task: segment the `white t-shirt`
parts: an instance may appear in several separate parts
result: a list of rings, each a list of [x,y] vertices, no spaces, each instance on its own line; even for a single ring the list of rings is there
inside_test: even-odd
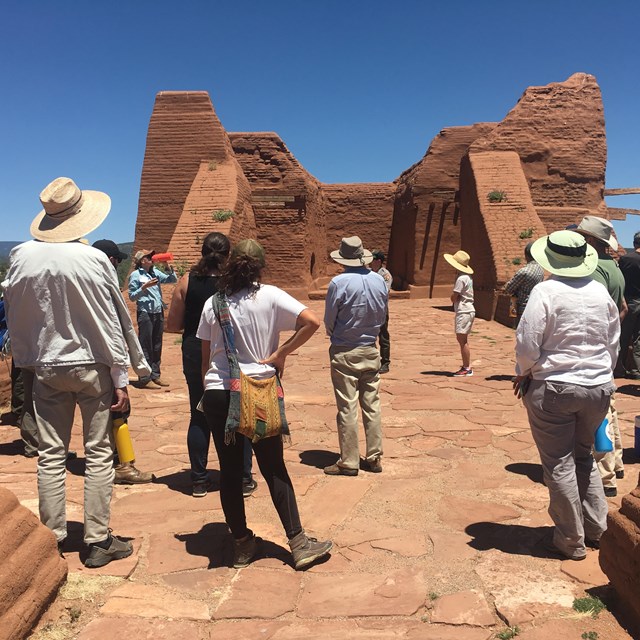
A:
[[[472,278],[466,274],[461,274],[456,280],[453,291],[456,293],[460,294],[460,298],[454,303],[454,311],[457,313],[464,313],[475,312],[473,286]]]
[[[267,379],[276,374],[272,365],[259,364],[259,361],[268,358],[278,347],[280,331],[294,331],[298,316],[307,307],[284,291],[272,285],[261,285],[256,294],[248,294],[247,290],[239,291],[228,298],[229,308],[238,360],[241,370],[245,375],[260,379]],[[224,346],[223,333],[213,310],[212,299],[208,299],[204,306],[196,336],[211,343],[209,366],[204,382],[205,389],[229,389],[229,366]]]

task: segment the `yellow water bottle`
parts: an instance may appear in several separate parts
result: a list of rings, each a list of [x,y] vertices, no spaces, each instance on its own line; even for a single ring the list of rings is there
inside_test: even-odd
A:
[[[128,427],[126,414],[113,412],[112,415],[113,430],[119,461],[121,464],[131,462],[135,460],[135,456],[133,446]]]

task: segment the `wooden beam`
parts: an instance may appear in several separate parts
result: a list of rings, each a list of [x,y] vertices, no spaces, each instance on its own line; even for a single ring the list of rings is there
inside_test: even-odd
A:
[[[604,189],[604,196],[608,196],[631,195],[635,195],[640,194],[640,187],[636,188],[624,188]]]

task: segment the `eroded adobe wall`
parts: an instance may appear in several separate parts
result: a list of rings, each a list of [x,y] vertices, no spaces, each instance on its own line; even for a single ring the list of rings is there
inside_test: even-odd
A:
[[[524,247],[533,239],[545,234],[545,230],[533,204],[525,175],[518,154],[513,152],[468,153],[463,161],[460,180],[460,208],[464,223],[462,227],[462,246],[471,255],[471,265],[474,270],[473,278],[476,313],[479,318],[499,320],[505,324],[509,323],[506,305],[497,306],[499,291],[515,272],[525,264]],[[504,194],[505,200],[495,202],[488,197],[491,192]]]
[[[481,123],[466,127],[453,127],[442,130],[432,141],[424,157],[401,175],[397,182],[389,251],[389,268],[401,289],[411,285],[422,288],[424,295],[447,295],[455,279],[455,275],[441,258],[443,252],[453,253],[460,248],[460,220],[457,199],[461,158],[465,155],[470,144],[480,136],[486,135],[495,127],[495,123]]]
[[[4,488],[0,488],[0,640],[21,640],[27,636],[39,618],[53,600],[67,577],[67,562],[59,555],[55,538],[52,532],[40,522],[34,514],[20,504],[14,494]]]
[[[640,634],[640,478],[639,476],[638,487],[622,498],[620,511],[610,511],[607,521],[607,529],[603,535],[600,542],[599,562],[602,569],[609,579],[623,604],[624,615],[635,627],[635,631]]]
[[[528,88],[516,105],[492,131],[472,144],[469,149],[470,153],[492,151],[516,151],[520,157],[534,204],[549,231],[559,229],[567,220],[580,219],[582,210],[590,210],[592,214],[607,216],[607,209],[603,198],[607,152],[603,104],[600,89],[594,76],[577,72],[564,82]],[[573,208],[579,211],[561,211],[565,208]]]
[[[328,252],[339,249],[341,238],[356,235],[360,237],[365,248],[370,250],[381,249],[386,255],[388,252],[396,187],[394,183],[367,183],[363,184],[322,184],[325,212]],[[327,257],[329,274],[342,272],[342,267]]]
[[[267,267],[265,279],[288,290],[307,289],[315,278],[325,273],[327,252],[325,218],[320,183],[302,167],[277,134],[272,132],[253,133],[230,133],[229,136],[237,159],[249,182],[258,240],[264,245],[267,255]]]
[[[226,133],[215,113],[207,92],[159,92],[156,98],[148,130],[141,182],[134,249],[154,249],[160,252],[166,251],[183,212],[184,205],[202,161],[223,162],[232,156],[233,152]]]

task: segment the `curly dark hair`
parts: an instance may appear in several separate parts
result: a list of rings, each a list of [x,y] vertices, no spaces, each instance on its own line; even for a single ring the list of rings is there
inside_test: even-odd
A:
[[[250,294],[254,294],[260,287],[262,271],[265,267],[264,250],[259,243],[254,240],[243,240],[234,246],[229,259],[221,275],[218,286],[220,290],[228,296],[247,288]]]
[[[226,235],[218,232],[212,232],[206,236],[203,242],[201,251],[202,257],[198,263],[191,269],[191,274],[202,276],[210,275],[222,268],[228,257],[230,252],[230,242]]]

